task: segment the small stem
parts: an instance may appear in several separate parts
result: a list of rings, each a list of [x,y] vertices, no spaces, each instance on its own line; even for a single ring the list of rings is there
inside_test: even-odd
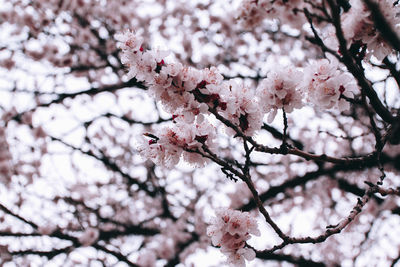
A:
[[[287,141],[286,143],[287,136],[288,122],[286,113],[284,107],[282,107],[283,114],[284,128],[282,140],[282,147],[286,147],[287,145]]]

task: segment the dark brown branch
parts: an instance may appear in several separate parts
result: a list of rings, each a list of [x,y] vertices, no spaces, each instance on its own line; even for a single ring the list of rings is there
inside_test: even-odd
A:
[[[322,176],[326,175],[330,176],[338,172],[349,171],[357,171],[361,170],[365,168],[371,168],[377,166],[377,162],[370,160],[372,161],[367,161],[362,165],[355,164],[345,165],[337,165],[332,167],[328,169],[320,169],[315,171],[309,172],[304,175],[295,177],[295,178],[288,180],[277,186],[272,186],[265,192],[260,194],[260,199],[264,202],[274,197],[280,193],[288,189],[292,189],[299,185],[303,185],[310,181],[317,179]],[[342,179],[338,179],[338,184],[341,189],[359,196],[363,196],[366,191],[354,185],[353,185]],[[253,199],[248,203],[238,208],[239,210],[248,211],[257,207]],[[392,158],[387,156],[383,154],[381,160],[382,164],[391,164],[395,165],[397,158]],[[378,203],[382,203],[382,199],[375,197],[374,198]]]
[[[54,104],[58,104],[62,103],[65,99],[74,98],[81,95],[95,95],[104,92],[113,92],[117,90],[125,88],[132,87],[143,89],[147,88],[140,82],[136,81],[136,79],[132,79],[129,81],[97,88],[94,87],[86,90],[80,91],[73,93],[63,93],[59,94],[56,98],[46,103],[41,103],[30,109],[24,112],[19,113],[11,118],[10,120],[20,121],[23,114],[35,111],[37,109],[40,107],[48,107]]]
[[[134,178],[120,169],[118,165],[109,158],[105,156],[104,155],[100,156],[95,155],[92,151],[85,151],[80,148],[74,146],[69,144],[58,138],[50,136],[50,137],[53,141],[57,141],[61,143],[67,147],[86,155],[96,159],[103,163],[104,165],[113,171],[120,174],[123,178],[124,178],[131,184],[136,184],[139,188],[145,192],[150,196],[154,196],[158,193],[149,189],[146,183],[141,182],[138,180]]]
[[[13,212],[6,207],[4,205],[0,204],[0,209],[7,214],[8,214],[20,220],[29,225],[35,229],[39,228],[38,227],[35,223],[29,221],[17,214]]]
[[[107,248],[103,246],[98,244],[94,244],[93,247],[97,249],[105,252],[108,254],[112,255],[118,259],[118,260],[127,264],[129,265],[127,266],[138,267],[140,266],[136,264],[135,264],[128,260],[128,258],[122,254],[118,252],[108,249]]]
[[[391,62],[388,58],[389,57],[385,57],[383,61],[383,62],[390,71],[390,72],[392,76],[395,80],[400,90],[400,73],[396,68],[396,64]]]
[[[321,262],[317,262],[312,260],[306,259],[302,257],[296,257],[291,255],[283,254],[277,254],[273,253],[261,252],[257,251],[256,253],[256,257],[260,259],[266,260],[270,260],[282,262],[288,262],[300,267],[321,267],[326,266],[325,264]]]
[[[283,135],[280,131],[273,127],[264,123],[262,127],[261,128],[267,131],[275,138],[281,140],[283,139]],[[297,148],[301,150],[305,147],[304,146],[301,142],[290,137],[289,133],[286,137],[287,141],[288,141],[294,145]]]
[[[119,116],[111,113],[107,113],[103,115],[102,116],[110,118],[111,117],[117,118],[122,120],[132,125],[133,124],[140,124],[146,126],[148,126],[161,123],[164,122],[172,121],[172,118],[166,119],[159,118],[158,120],[151,122],[144,122],[135,120],[128,117],[124,115],[123,116]]]
[[[34,255],[43,256],[47,258],[47,259],[51,259],[58,255],[72,251],[74,248],[73,246],[69,246],[61,249],[53,249],[50,251],[43,251],[31,250],[11,251],[9,253],[14,256]]]
[[[307,160],[311,160],[321,162],[329,162],[337,164],[342,164],[346,165],[353,164],[362,164],[376,158],[376,154],[374,153],[357,157],[348,157],[338,158],[330,156],[324,154],[318,155],[303,151],[297,148],[272,148],[262,145],[258,144],[255,140],[250,137],[246,136],[241,129],[230,121],[225,118],[221,115],[213,108],[209,108],[209,111],[214,114],[217,119],[227,126],[233,129],[238,137],[242,137],[255,147],[255,151],[263,152],[271,154],[290,154],[299,156]]]
[[[398,258],[393,259],[393,260],[390,266],[393,267],[395,267],[397,262],[399,262],[400,260],[400,251],[399,254],[397,257]]]
[[[289,237],[284,234],[277,224],[273,221],[268,212],[263,205],[253,184],[250,177],[240,172],[229,164],[229,163],[221,159],[215,154],[209,150],[207,146],[203,145],[202,148],[205,152],[198,151],[188,151],[191,152],[197,153],[203,156],[209,158],[224,169],[227,170],[240,179],[246,183],[250,190],[260,212],[264,217],[267,223],[271,226],[281,239],[285,240]]]
[[[312,237],[311,236],[298,238],[294,238],[290,237],[285,240],[280,244],[273,247],[273,248],[262,251],[264,253],[271,253],[288,245],[291,244],[321,243],[331,236],[339,233],[347,227],[355,218],[361,212],[363,208],[369,200],[372,195],[377,192],[377,187],[370,187],[365,193],[363,197],[358,199],[356,204],[351,211],[348,216],[342,219],[338,224],[334,225],[330,225],[326,227],[326,231],[318,236]]]

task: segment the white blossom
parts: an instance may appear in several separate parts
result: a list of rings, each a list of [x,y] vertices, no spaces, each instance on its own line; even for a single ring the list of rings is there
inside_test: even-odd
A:
[[[125,50],[131,49],[133,51],[139,51],[142,46],[143,42],[143,38],[131,31],[127,31],[123,33],[116,34],[116,40],[119,41],[119,45],[118,45],[120,49]]]

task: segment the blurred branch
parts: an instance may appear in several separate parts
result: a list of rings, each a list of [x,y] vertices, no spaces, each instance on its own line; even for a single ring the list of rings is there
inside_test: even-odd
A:
[[[74,98],[81,95],[95,95],[104,92],[113,92],[117,90],[125,88],[132,87],[143,89],[147,88],[140,82],[136,81],[136,79],[132,79],[127,82],[118,83],[118,84],[104,86],[99,88],[91,88],[87,90],[80,91],[73,93],[61,93],[54,99],[46,103],[41,103],[30,109],[26,111],[17,114],[13,116],[10,120],[21,121],[21,116],[26,113],[32,112],[41,107],[48,107],[54,104],[58,104],[62,103],[65,99]]]
[[[20,220],[29,225],[35,229],[39,228],[38,227],[36,224],[24,218],[13,212],[9,209],[3,205],[1,203],[0,205],[0,209],[7,214],[8,214]]]
[[[80,152],[97,160],[101,162],[108,168],[117,173],[118,173],[124,178],[131,184],[136,184],[139,188],[140,189],[147,193],[148,195],[153,196],[157,195],[157,192],[155,191],[150,190],[146,184],[146,183],[141,182],[128,174],[121,170],[119,166],[109,158],[104,155],[100,156],[95,155],[91,150],[85,151],[82,149],[69,144],[58,138],[51,136],[50,137],[52,140],[57,141],[61,143],[67,147]]]

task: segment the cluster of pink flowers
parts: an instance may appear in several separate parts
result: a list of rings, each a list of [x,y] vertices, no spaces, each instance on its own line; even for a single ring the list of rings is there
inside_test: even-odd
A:
[[[376,28],[373,20],[371,16],[371,12],[362,0],[349,0],[351,7],[348,12],[344,13],[341,17],[341,22],[344,35],[348,41],[349,46],[354,43],[358,43],[367,47],[366,59],[369,59],[373,54],[378,60],[382,60],[394,51],[391,47],[382,37]],[[399,34],[400,32],[400,17],[397,15],[400,11],[400,5],[394,6],[394,1],[390,0],[384,0],[375,2],[378,4],[382,14],[393,30]]]
[[[156,164],[171,168],[179,162],[181,155],[189,163],[198,166],[204,166],[207,159],[198,154],[189,152],[187,150],[195,150],[202,151],[202,145],[205,144],[210,150],[214,150],[216,132],[215,127],[210,124],[206,121],[203,121],[192,124],[185,123],[180,117],[175,118],[176,124],[172,127],[163,128],[160,132],[155,135],[151,134],[145,134],[151,139],[143,140],[138,149],[143,157],[153,160]]]
[[[246,241],[251,238],[250,234],[259,236],[260,234],[256,220],[249,213],[228,209],[221,209],[216,211],[216,217],[212,220],[211,224],[207,229],[207,235],[211,237],[213,245],[221,247],[221,252],[227,256],[228,263],[233,266],[245,266],[245,259],[249,261],[255,259],[255,252],[251,249],[245,247]]]
[[[355,80],[350,74],[340,70],[339,63],[335,57],[329,57],[329,59],[323,59],[313,62],[304,69],[304,77],[303,84],[307,91],[307,100],[319,109],[328,109],[335,108],[341,111],[349,109],[350,105],[345,99],[341,98],[341,96],[350,97],[356,92],[357,86]]]
[[[207,85],[212,83],[219,84],[222,80],[222,76],[214,70],[207,70],[202,71],[194,68],[184,67],[179,63],[167,63],[166,58],[169,53],[165,51],[153,50],[144,50],[143,45],[143,39],[132,32],[128,32],[116,36],[120,43],[120,47],[123,52],[121,59],[129,68],[128,76],[134,77],[139,81],[143,81],[149,88],[149,92],[156,100],[161,102],[168,112],[175,114],[181,114],[187,122],[192,122],[197,115],[207,112],[211,99],[211,95],[205,95],[206,92],[201,92]]]
[[[253,91],[243,85],[238,83],[233,80],[223,81],[223,77],[215,67],[200,70],[183,66],[179,63],[168,63],[166,58],[169,54],[164,51],[143,50],[143,39],[131,31],[117,36],[123,53],[121,59],[123,63],[129,67],[129,77],[134,77],[148,86],[149,92],[156,100],[161,102],[167,111],[173,114],[176,124],[174,128],[169,128],[152,138],[147,145],[140,146],[139,150],[145,157],[153,159],[157,163],[170,167],[178,164],[181,154],[188,162],[198,165],[204,164],[205,160],[197,154],[185,152],[189,149],[200,149],[203,142],[212,149],[215,135],[215,129],[207,120],[209,109],[213,109],[236,125],[247,135],[251,135],[260,128],[262,122],[263,114]],[[228,133],[235,134],[231,129]]]
[[[145,51],[142,47],[143,40],[130,31],[117,36],[121,43],[119,47],[123,50],[122,62],[130,67],[128,75],[135,78],[140,81],[144,81],[149,88],[149,92],[156,100],[161,102],[167,111],[173,114],[180,115],[186,123],[192,123],[196,117],[202,117],[209,114],[209,109],[214,109],[228,119],[230,119],[240,127],[242,131],[249,135],[253,134],[263,117],[258,108],[259,105],[253,91],[246,88],[243,84],[239,84],[233,80],[223,81],[223,77],[215,67],[199,70],[194,68],[181,66],[183,65],[179,63],[168,63],[166,59],[168,53],[159,51]]]
[[[331,60],[322,60],[315,62],[303,71],[290,67],[278,67],[270,72],[267,78],[262,80],[256,91],[251,89],[233,79],[225,80],[215,67],[200,70],[182,65],[174,62],[169,63],[167,59],[168,53],[164,51],[154,50],[144,50],[143,45],[143,39],[133,32],[128,31],[116,37],[120,42],[119,46],[122,50],[122,62],[129,67],[129,77],[134,77],[148,86],[150,94],[165,107],[166,111],[173,114],[175,126],[171,128],[167,128],[155,135],[147,135],[152,138],[140,146],[139,150],[144,157],[151,159],[156,163],[168,167],[174,167],[179,161],[181,156],[190,163],[201,166],[207,162],[200,154],[188,152],[188,150],[196,150],[202,152],[202,145],[206,144],[212,151],[215,146],[215,128],[208,121],[211,111],[216,112],[235,125],[246,135],[251,136],[261,127],[265,113],[269,113],[268,121],[272,122],[276,115],[278,109],[284,109],[287,114],[306,105],[303,99],[307,99],[318,108],[324,109],[337,108],[341,111],[348,107],[347,103],[341,98],[342,94],[349,97],[355,89],[356,85],[351,76],[343,73],[340,69],[337,61]],[[235,130],[228,127],[227,134],[236,135]]]
[[[350,105],[342,96],[348,97],[352,97],[356,90],[357,86],[355,79],[349,74],[340,69],[339,61],[332,57],[328,59],[323,59],[312,62],[301,71],[290,67],[278,67],[269,73],[267,78],[262,80],[257,89],[257,94],[260,99],[260,103],[264,109],[265,114],[269,112],[268,122],[272,122],[276,115],[278,109],[284,109],[288,114],[294,110],[302,108],[306,103],[314,105],[316,108],[324,110],[334,108],[340,111],[349,109]]]
[[[303,9],[305,8],[315,14],[319,14],[321,11],[314,7],[321,2],[316,0],[311,4],[306,1],[300,0],[292,0],[288,1],[280,0],[276,1],[264,0],[244,0],[241,5],[238,11],[238,17],[245,28],[252,28],[259,25],[264,19],[271,20],[277,20],[282,24],[287,24],[294,28],[301,30],[306,21],[306,17],[303,13]],[[342,14],[341,19],[341,23],[345,38],[348,40],[349,48],[352,44],[363,45],[367,46],[366,59],[370,59],[372,55],[381,60],[394,51],[390,45],[384,39],[376,28],[369,9],[362,0],[349,0],[350,9]],[[398,34],[400,34],[400,16],[398,16],[400,9],[400,5],[391,0],[383,0],[381,1],[375,1],[379,6],[380,12],[386,19],[392,29]],[[334,28],[331,24],[323,30],[325,36],[324,41],[331,49],[338,50],[338,44]],[[326,34],[328,32],[333,34]]]
[[[300,86],[302,79],[302,72],[290,67],[282,68],[284,67],[279,67],[269,73],[267,78],[261,81],[257,89],[258,94],[261,99],[261,103],[265,112],[270,112],[268,119],[268,122],[272,122],[276,115],[278,109],[284,108],[285,112],[291,113],[294,108],[299,108],[303,107],[303,91]]]
[[[221,83],[217,86],[213,85],[206,86],[211,95],[219,96],[220,100],[217,109],[220,114],[225,118],[229,120],[236,125],[246,134],[251,136],[258,130],[260,129],[264,114],[260,106],[259,100],[254,90],[252,90],[243,84],[231,79]],[[232,135],[236,134],[231,128],[227,128],[227,133]]]

